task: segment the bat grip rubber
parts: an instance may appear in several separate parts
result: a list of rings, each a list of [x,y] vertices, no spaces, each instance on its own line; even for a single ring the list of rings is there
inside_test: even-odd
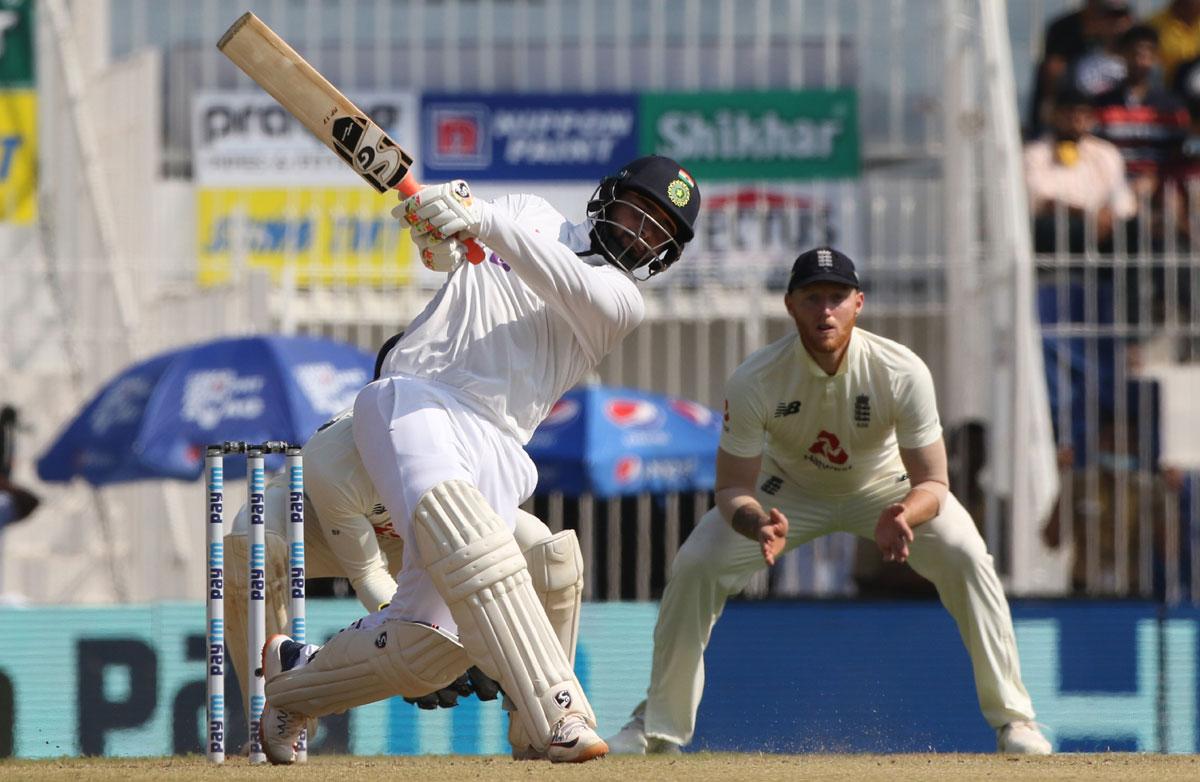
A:
[[[423,187],[410,172],[394,187],[403,197],[407,198],[417,193]],[[464,242],[467,248],[467,260],[474,265],[483,262],[484,254],[482,248],[474,238],[467,238]]]

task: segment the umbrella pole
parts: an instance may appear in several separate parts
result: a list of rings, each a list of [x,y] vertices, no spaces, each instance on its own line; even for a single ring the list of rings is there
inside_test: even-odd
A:
[[[114,528],[112,521],[111,504],[100,488],[93,487],[91,491],[94,499],[100,526],[112,587],[118,601],[122,603],[128,602],[128,589],[117,561]]]

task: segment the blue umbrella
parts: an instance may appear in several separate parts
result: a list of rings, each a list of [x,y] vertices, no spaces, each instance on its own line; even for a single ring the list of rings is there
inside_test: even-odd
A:
[[[572,496],[587,492],[602,496],[711,489],[715,479],[715,458],[721,427],[720,415],[708,408],[691,401],[630,389],[588,385],[572,389],[557,402],[548,417],[536,431],[526,448],[539,470],[538,492],[558,491]]]
[[[331,415],[351,405],[358,391],[371,379],[373,357],[352,346],[323,339],[300,337],[256,336],[203,343],[156,356],[124,370],[95,396],[38,461],[38,474],[44,481],[68,481],[77,475],[96,486],[152,478],[196,479],[202,470],[205,445],[226,440],[303,442]],[[244,471],[244,460],[227,459],[226,475]]]

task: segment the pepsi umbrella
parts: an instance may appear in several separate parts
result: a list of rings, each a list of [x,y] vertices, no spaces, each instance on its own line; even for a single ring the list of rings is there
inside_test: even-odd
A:
[[[525,447],[539,470],[538,491],[577,495],[588,492],[601,496],[711,489],[715,479],[715,458],[721,427],[720,415],[696,402],[630,389],[588,385],[572,389],[557,402],[548,416]]]
[[[44,481],[67,481],[78,475],[96,486],[152,478],[196,479],[202,470],[205,445],[226,440],[303,442],[333,414],[351,405],[358,391],[371,379],[372,357],[352,346],[323,339],[302,337],[258,336],[205,342],[156,356],[124,370],[93,398],[38,461],[38,474]],[[244,458],[226,460],[226,475],[244,471]]]

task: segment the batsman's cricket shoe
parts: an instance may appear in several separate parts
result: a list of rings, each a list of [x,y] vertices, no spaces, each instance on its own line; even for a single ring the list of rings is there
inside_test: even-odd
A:
[[[1028,720],[1019,720],[1008,723],[997,731],[997,749],[1000,754],[1052,755],[1052,747],[1050,743],[1043,735],[1035,722]]]
[[[273,764],[291,764],[296,760],[295,744],[309,722],[304,715],[275,708],[268,701],[264,706],[259,725],[260,741],[267,759]],[[264,680],[268,681],[283,672],[291,669],[296,665],[304,646],[285,635],[279,634],[271,637],[263,647],[262,661]]]
[[[585,718],[579,714],[569,714],[557,722],[552,731],[546,757],[553,763],[579,763],[602,757],[608,753],[609,749],[607,744],[588,724]]]

